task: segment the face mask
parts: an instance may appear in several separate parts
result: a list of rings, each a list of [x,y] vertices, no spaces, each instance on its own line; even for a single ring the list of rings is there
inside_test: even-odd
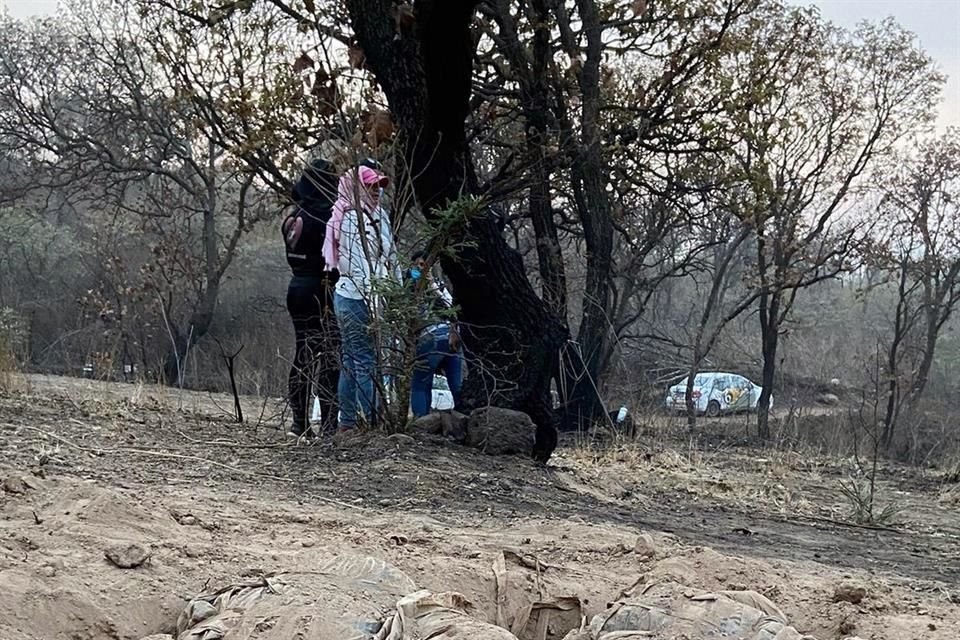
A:
[[[412,280],[416,281],[420,279],[422,275],[421,270],[417,267],[411,268],[409,273]]]

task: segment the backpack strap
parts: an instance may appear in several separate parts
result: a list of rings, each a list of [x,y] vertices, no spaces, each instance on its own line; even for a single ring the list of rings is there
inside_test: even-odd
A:
[[[299,213],[299,207],[292,213],[288,214],[281,224],[281,231],[286,245],[288,249],[295,249],[302,233],[303,229],[303,220]]]

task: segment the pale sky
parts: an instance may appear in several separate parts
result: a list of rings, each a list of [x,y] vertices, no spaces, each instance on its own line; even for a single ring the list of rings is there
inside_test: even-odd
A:
[[[960,0],[805,0],[806,3],[819,6],[824,17],[842,26],[850,28],[863,20],[877,21],[891,15],[903,26],[917,35],[920,45],[940,65],[940,70],[948,76],[938,122],[941,127],[949,125],[960,125]]]
[[[916,34],[921,45],[938,63],[942,71],[949,76],[939,118],[939,126],[960,125],[960,0],[794,0],[801,3],[818,5],[825,17],[845,27],[852,27],[863,19],[875,21],[891,15],[904,26]],[[0,6],[5,6],[15,18],[54,12],[58,0],[0,0]]]

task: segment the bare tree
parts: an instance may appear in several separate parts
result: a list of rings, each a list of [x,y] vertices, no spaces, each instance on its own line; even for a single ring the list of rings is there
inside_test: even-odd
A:
[[[81,19],[68,23],[49,21],[5,25],[0,68],[4,80],[0,92],[5,118],[0,124],[6,137],[36,168],[33,176],[37,185],[67,191],[73,201],[104,210],[109,209],[140,216],[159,239],[152,247],[156,258],[148,280],[169,332],[171,348],[164,367],[166,381],[183,383],[183,360],[191,346],[210,329],[222,281],[236,254],[240,239],[262,213],[264,200],[253,184],[253,174],[231,163],[227,151],[203,131],[172,88],[158,72],[155,58],[141,46],[137,31],[126,27],[124,17],[99,6],[86,7]],[[183,302],[183,314],[176,312]]]
[[[769,410],[782,328],[801,289],[833,276],[844,267],[844,257],[854,244],[855,228],[841,219],[865,172],[904,135],[929,118],[943,78],[934,70],[930,58],[916,48],[912,36],[890,20],[877,25],[864,25],[851,35],[823,21],[815,10],[782,8],[771,5],[763,25],[755,34],[755,48],[729,65],[730,80],[757,97],[748,110],[729,114],[740,130],[740,141],[736,153],[754,208],[744,220],[754,231],[760,330],[763,356],[763,371],[758,423],[760,437],[769,438]]]
[[[960,161],[960,131],[952,128],[942,137],[928,141],[920,149],[916,157],[903,162],[899,174],[886,181],[881,210],[892,217],[890,251],[884,253],[897,284],[896,302],[886,358],[887,398],[882,439],[883,447],[890,448],[894,438],[898,419],[904,406],[914,405],[921,397],[928,383],[940,335],[960,300]]]

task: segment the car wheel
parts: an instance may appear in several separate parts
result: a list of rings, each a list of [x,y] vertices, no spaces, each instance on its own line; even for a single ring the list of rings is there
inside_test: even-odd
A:
[[[706,411],[706,416],[711,418],[715,418],[720,415],[721,409],[719,402],[715,400],[711,400],[708,404]]]

